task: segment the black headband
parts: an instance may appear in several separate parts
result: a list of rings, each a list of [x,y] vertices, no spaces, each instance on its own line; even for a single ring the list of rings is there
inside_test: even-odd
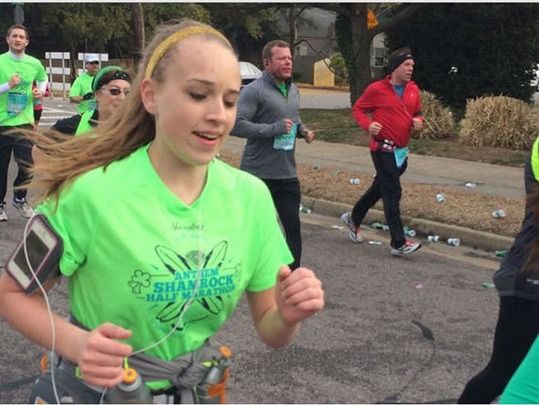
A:
[[[103,86],[113,80],[124,80],[130,82],[132,81],[128,73],[121,68],[117,66],[109,66],[100,70],[94,77],[92,84],[92,89],[94,93]],[[111,76],[107,76],[108,72],[109,73],[113,71],[115,72]]]

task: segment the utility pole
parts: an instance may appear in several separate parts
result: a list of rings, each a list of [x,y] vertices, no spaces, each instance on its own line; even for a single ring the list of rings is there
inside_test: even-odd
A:
[[[15,3],[11,3],[14,5],[14,20],[15,24],[21,24],[21,26],[24,22],[24,14],[23,3],[13,2]]]

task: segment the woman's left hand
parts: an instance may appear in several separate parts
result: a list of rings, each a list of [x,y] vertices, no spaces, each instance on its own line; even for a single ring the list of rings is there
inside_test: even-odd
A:
[[[321,282],[316,276],[312,270],[301,267],[292,272],[287,265],[280,268],[278,276],[276,290],[276,298],[278,310],[283,320],[287,325],[292,326],[320,311],[324,306],[324,293]]]

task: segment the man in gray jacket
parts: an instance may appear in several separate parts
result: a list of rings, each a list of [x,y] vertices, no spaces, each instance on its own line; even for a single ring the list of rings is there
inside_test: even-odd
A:
[[[279,40],[274,40],[266,44],[262,53],[264,71],[261,77],[244,87],[240,94],[236,124],[230,134],[248,139],[242,156],[240,168],[262,179],[268,186],[285,232],[288,245],[294,257],[294,262],[289,266],[292,270],[300,266],[301,254],[301,235],[299,213],[301,195],[294,154],[296,138],[303,138],[308,144],[313,141],[315,133],[302,124],[299,114],[299,92],[297,86],[291,81],[293,63],[289,43]]]

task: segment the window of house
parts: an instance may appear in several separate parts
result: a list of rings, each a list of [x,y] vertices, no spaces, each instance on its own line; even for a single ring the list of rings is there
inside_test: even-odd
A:
[[[304,43],[300,43],[296,48],[296,55],[302,56],[306,56],[308,53],[307,45]]]
[[[372,57],[371,60],[372,66],[379,67],[384,67],[386,63],[386,61],[387,53],[385,48],[373,47]]]

